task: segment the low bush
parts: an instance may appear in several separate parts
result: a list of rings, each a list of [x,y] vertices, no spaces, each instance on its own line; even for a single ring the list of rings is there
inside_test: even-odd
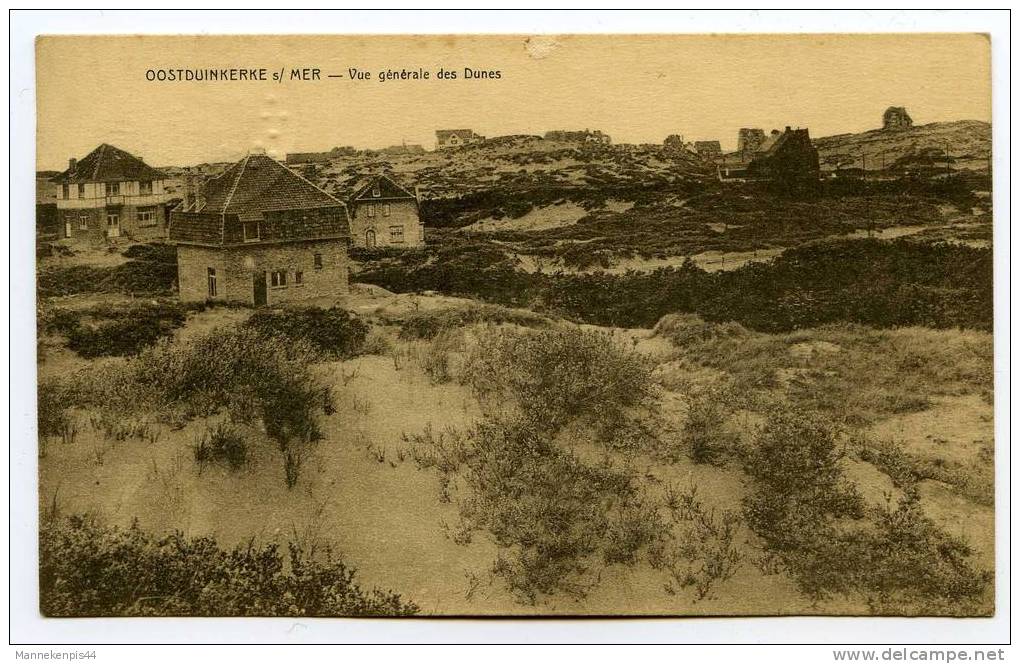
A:
[[[594,423],[624,420],[627,410],[642,404],[650,397],[652,364],[644,355],[623,346],[606,333],[568,328],[537,331],[500,330],[485,336],[473,350],[465,366],[463,380],[482,397],[496,397],[499,402],[509,401],[517,406],[525,418],[539,426],[555,431],[574,419],[584,419]]]
[[[633,561],[638,551],[652,542],[663,527],[655,509],[643,501],[631,475],[607,464],[592,465],[557,447],[543,431],[526,422],[486,420],[465,435],[470,449],[464,451],[465,479],[471,492],[459,505],[466,530],[486,529],[508,553],[498,558],[494,569],[517,597],[532,604],[540,594],[563,592],[572,595],[585,595],[592,570],[600,565]]]
[[[716,463],[725,455],[733,453],[739,442],[739,435],[729,427],[727,412],[722,402],[723,398],[720,394],[711,393],[694,396],[691,400],[687,417],[681,434],[689,447],[691,459],[698,463]]]
[[[189,308],[173,302],[152,302],[126,305],[101,305],[80,312],[72,326],[70,315],[58,316],[58,323],[66,337],[68,347],[84,358],[133,355],[162,338],[170,336],[173,331],[184,324]]]
[[[446,330],[453,329],[476,323],[511,324],[531,328],[548,328],[553,322],[547,317],[527,311],[511,309],[497,305],[472,304],[465,306],[413,314],[405,320],[401,328],[400,337],[406,339],[431,339]]]
[[[105,526],[81,515],[43,521],[40,528],[40,611],[50,617],[155,616],[404,616],[417,614],[418,607],[394,592],[375,589],[366,592],[355,581],[355,570],[327,551],[323,557],[313,558],[293,542],[285,556],[275,544],[239,546],[231,550],[222,549],[212,537],[188,538],[179,533],[163,537],[154,536],[135,525],[126,529]]]
[[[225,463],[233,470],[238,470],[244,466],[247,460],[247,444],[243,435],[234,427],[221,423],[214,428],[206,431],[199,440],[194,449],[194,456],[201,469],[206,463]]]
[[[754,481],[754,491],[744,500],[747,523],[779,558],[804,592],[818,601],[834,594],[862,597],[875,613],[922,615],[969,615],[990,612],[991,573],[975,568],[968,559],[971,552],[966,542],[943,531],[922,513],[916,488],[911,485],[895,509],[889,506],[865,509],[857,491],[844,477],[838,463],[842,456],[830,426],[794,413],[778,412],[771,417],[760,434],[757,447],[747,457],[747,471]]]
[[[37,273],[37,289],[39,297],[62,296],[89,293],[122,293],[140,296],[171,295],[177,289],[177,273],[176,248],[171,245],[155,244],[130,246],[123,254],[131,260],[116,266],[100,267],[86,265],[50,266],[39,269]]]
[[[306,342],[320,352],[333,359],[345,359],[355,356],[361,351],[368,332],[368,326],[354,314],[338,307],[326,309],[315,307],[289,307],[279,310],[258,310],[246,321],[246,326],[264,336],[279,335],[291,340],[300,340]]]

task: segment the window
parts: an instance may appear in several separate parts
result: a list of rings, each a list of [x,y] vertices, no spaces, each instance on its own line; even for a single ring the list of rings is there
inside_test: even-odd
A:
[[[323,265],[322,254],[320,253],[315,253],[313,259],[314,257],[314,269],[318,270],[322,269]]]
[[[390,243],[404,243],[404,230],[402,226],[389,226],[390,238]]]
[[[380,197],[381,196],[381,192],[380,187],[377,185],[373,187],[372,192],[372,196],[376,198]]]
[[[295,271],[294,277],[294,281],[295,285],[299,285],[303,284],[303,271]]]
[[[108,196],[119,195],[120,191],[119,182],[112,182],[106,184],[106,195]]]
[[[382,213],[384,217],[386,217],[390,216],[390,205],[388,204],[383,204],[382,209]]]
[[[260,240],[260,226],[259,222],[243,222],[242,225],[244,242],[254,242]]]
[[[374,217],[375,215],[375,204],[371,204],[367,206],[367,216],[370,217]]]
[[[154,207],[138,208],[137,218],[138,226],[141,227],[149,227],[157,225],[156,210]]]
[[[208,298],[216,297],[217,293],[217,281],[216,270],[210,266],[207,270]]]
[[[111,228],[119,226],[119,214],[113,213],[107,213],[106,218],[107,226]]]
[[[84,198],[85,196],[85,184],[82,183],[77,185],[77,194],[78,198]]]
[[[151,195],[153,192],[153,183],[150,181],[141,181],[139,184],[139,191],[140,195]]]
[[[78,222],[79,220],[79,230],[88,230],[88,219],[89,219],[88,215],[79,215]]]
[[[278,271],[273,271],[271,274],[271,287],[285,287],[287,283],[287,272],[282,270]]]
[[[62,187],[62,198],[64,199],[68,199],[69,197],[69,185],[67,184],[63,184]]]

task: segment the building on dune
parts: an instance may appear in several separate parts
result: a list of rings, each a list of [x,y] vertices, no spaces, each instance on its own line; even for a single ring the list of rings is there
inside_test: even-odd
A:
[[[904,107],[888,107],[883,114],[883,130],[897,130],[912,128],[913,123],[912,119]]]
[[[382,247],[399,248],[416,248],[424,245],[424,226],[420,219],[419,208],[420,201],[417,192],[401,184],[389,174],[378,174],[359,181],[354,187],[350,196],[347,200],[350,213],[352,241],[355,246],[370,248]]]
[[[759,145],[756,151],[750,153],[746,150],[722,155],[716,160],[718,177],[722,181],[765,181],[818,180],[820,172],[818,152],[811,141],[808,129],[791,129],[788,125],[784,131],[773,130]]]
[[[338,158],[357,156],[357,150],[350,146],[344,146],[342,147],[334,147],[330,151],[324,152],[287,153],[284,161],[288,164],[326,163]]]
[[[348,210],[344,204],[266,154],[250,154],[188,195],[171,216],[169,239],[177,245],[179,290],[182,301],[217,301],[242,303],[256,306],[340,296],[348,293],[348,244],[350,239]]]
[[[720,143],[718,140],[711,140],[707,141],[694,141],[694,151],[701,157],[705,159],[714,159],[722,155],[722,151]]]
[[[125,236],[134,239],[150,239],[166,236],[167,206],[172,197],[164,188],[166,177],[162,172],[147,165],[142,159],[111,145],[103,143],[81,160],[70,158],[68,169],[54,177],[58,225],[61,237],[95,240]]]
[[[442,129],[436,131],[437,149],[443,149],[484,142],[486,137],[476,134],[472,129]]]
[[[574,142],[592,144],[611,145],[611,137],[599,130],[593,130],[585,129],[583,130],[555,130],[546,132],[544,136],[545,140],[563,142]]]

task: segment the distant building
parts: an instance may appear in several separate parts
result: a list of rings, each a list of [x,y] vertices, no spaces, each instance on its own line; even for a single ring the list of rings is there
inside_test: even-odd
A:
[[[791,129],[788,125],[782,133],[774,132],[775,138],[770,143],[767,149],[757,155],[748,165],[748,174],[754,179],[777,180],[811,179],[817,180],[820,172],[818,152],[811,141],[808,129]]]
[[[419,215],[419,197],[385,173],[371,177],[358,183],[348,201],[351,219],[352,240],[355,246],[370,248],[382,247],[399,248],[412,248],[424,246],[424,228]]]
[[[350,238],[348,213],[345,205],[275,160],[263,154],[250,154],[218,176],[208,180],[171,215],[169,237],[177,246],[179,292],[182,301],[229,301],[257,306],[348,294],[348,267],[347,246]]]
[[[358,153],[352,146],[345,146],[343,147],[334,147],[330,151],[326,152],[290,153],[286,154],[285,160],[287,164],[322,163],[328,162],[332,160],[344,157],[354,156]]]
[[[426,150],[421,144],[402,144],[390,146],[376,150],[368,150],[370,152],[385,156],[416,155],[424,154]]]
[[[913,122],[911,118],[904,107],[888,107],[883,114],[883,130],[898,130],[912,127]]]
[[[716,162],[719,179],[723,181],[755,181],[819,179],[819,162],[817,150],[812,143],[807,129],[793,129],[786,127],[784,132],[773,130],[768,137],[764,138],[756,152],[740,151],[721,156]]]
[[[167,204],[172,197],[164,190],[165,174],[144,163],[141,159],[111,145],[102,144],[81,160],[70,159],[68,169],[54,178],[57,208],[62,237],[100,239],[124,236],[141,239],[166,236]]]
[[[607,145],[611,145],[611,137],[599,130],[593,130],[585,129],[583,130],[555,130],[546,132],[544,136],[545,140],[564,142],[572,142],[589,143]]]
[[[738,143],[737,152],[749,157],[761,150],[766,138],[764,130],[757,128],[741,128],[738,132]]]
[[[483,142],[485,137],[477,134],[471,129],[447,129],[442,130],[436,130],[437,149],[441,149],[457,147],[465,145]]]
[[[719,141],[694,141],[694,150],[700,157],[708,159],[713,159],[720,156],[722,152],[721,146]]]

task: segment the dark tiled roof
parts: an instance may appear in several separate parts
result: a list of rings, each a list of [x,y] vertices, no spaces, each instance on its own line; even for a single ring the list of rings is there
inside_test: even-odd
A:
[[[123,150],[104,143],[99,146],[85,157],[77,162],[73,170],[69,168],[54,179],[63,183],[138,181],[164,180],[164,174],[146,164],[140,159]]]
[[[199,208],[198,212],[236,215],[241,221],[262,219],[267,211],[311,209],[322,207],[342,206],[341,202],[275,160],[265,155],[249,155],[219,176],[208,181],[202,189],[201,196],[205,204]]]
[[[415,194],[387,174],[379,174],[358,182],[351,197],[351,201],[366,201],[382,199],[416,199]],[[378,185],[380,196],[373,196],[373,190]]]

